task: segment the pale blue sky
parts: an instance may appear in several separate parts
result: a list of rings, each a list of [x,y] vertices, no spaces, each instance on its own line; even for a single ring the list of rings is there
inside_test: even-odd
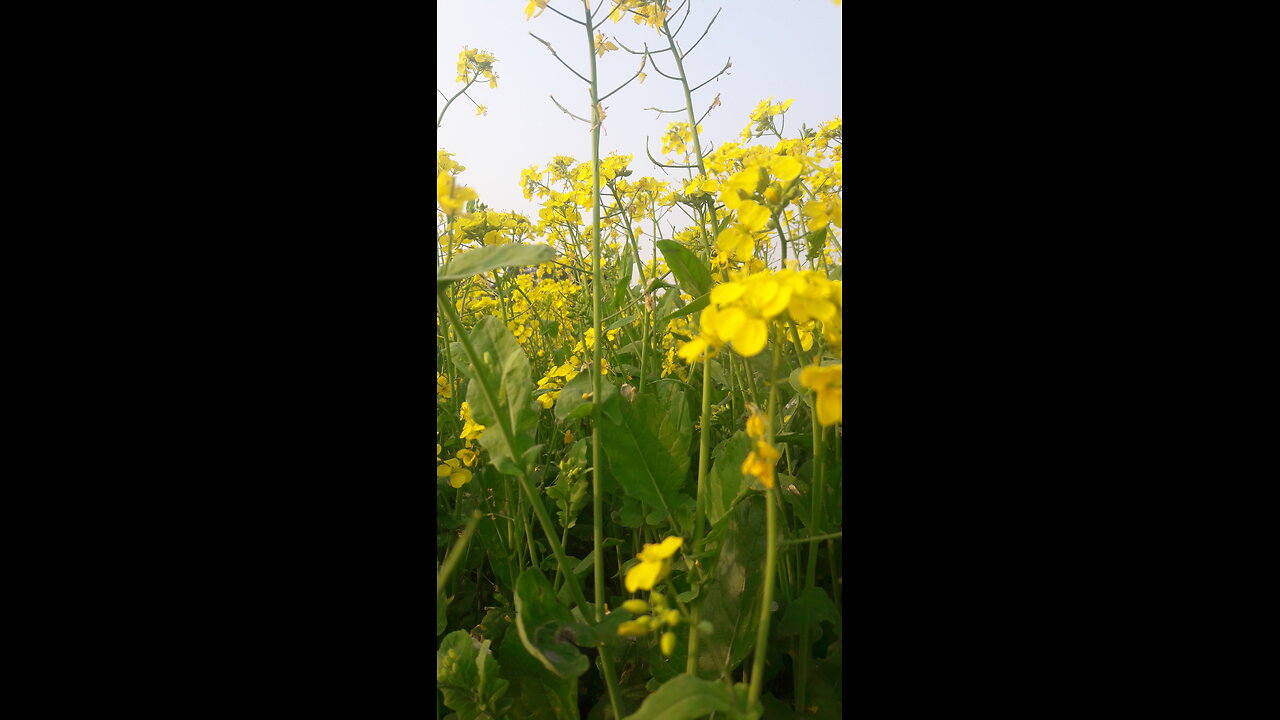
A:
[[[461,96],[451,105],[437,134],[437,148],[449,151],[468,169],[460,176],[493,210],[524,212],[536,223],[536,204],[525,200],[518,184],[522,168],[546,165],[554,155],[569,155],[579,162],[591,160],[590,127],[562,113],[549,99],[550,94],[575,115],[591,117],[587,85],[569,72],[529,32],[551,43],[561,58],[585,77],[590,77],[585,29],[548,10],[527,22],[523,10],[527,0],[440,0],[437,12],[435,115],[446,105],[437,88],[450,97],[463,86],[455,82],[457,57],[464,45],[495,54],[498,88],[477,82],[467,94],[488,108],[488,116],[476,116],[475,104]],[[691,12],[677,41],[683,49],[693,46],[719,8],[720,16],[684,64],[692,88],[721,70],[731,56],[732,69],[694,94],[695,117],[701,117],[718,93],[721,103],[703,122],[703,151],[724,141],[736,141],[756,103],[772,96],[775,102],[795,99],[786,116],[786,137],[795,137],[802,123],[814,127],[842,115],[842,9],[830,0],[692,0]],[[689,171],[656,168],[645,154],[645,135],[655,159],[671,163],[680,161],[661,155],[661,137],[670,121],[688,121],[687,113],[659,115],[646,106],[671,110],[684,107],[681,85],[658,74],[649,64],[643,85],[637,80],[603,102],[607,113],[599,151],[603,158],[613,151],[634,155],[632,180],[647,175],[674,182],[684,179]],[[641,58],[619,49],[596,59],[601,96],[610,92],[636,73]],[[634,50],[666,48],[665,39],[648,26],[636,25],[629,17],[616,24],[607,20],[598,30]],[[576,19],[585,14],[580,0],[552,0],[551,6]],[[654,56],[661,71],[676,75],[670,52]],[[685,15],[683,10],[672,21],[673,29]],[[606,13],[614,2],[607,0],[600,13]]]

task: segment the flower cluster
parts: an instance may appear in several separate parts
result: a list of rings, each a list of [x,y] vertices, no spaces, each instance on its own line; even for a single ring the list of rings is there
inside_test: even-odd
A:
[[[497,88],[497,76],[493,71],[493,65],[497,60],[491,53],[475,49],[465,49],[460,53],[457,65],[458,76],[455,81],[461,83],[468,83],[478,79],[482,76],[489,81],[489,88]]]
[[[744,475],[751,475],[757,477],[766,487],[771,489],[774,485],[774,465],[780,456],[777,450],[767,442],[766,426],[767,418],[754,406],[748,406],[751,413],[746,425],[747,434],[754,442],[754,446],[740,469]]]
[[[634,616],[633,620],[625,621],[618,626],[618,635],[625,637],[639,637],[668,628],[676,629],[684,620],[684,615],[677,609],[670,609],[665,594],[653,591],[650,596],[650,602],[640,599],[632,599],[624,602],[622,607]],[[676,643],[676,636],[672,630],[666,630],[660,640],[660,647],[664,656],[670,657],[674,651]]]

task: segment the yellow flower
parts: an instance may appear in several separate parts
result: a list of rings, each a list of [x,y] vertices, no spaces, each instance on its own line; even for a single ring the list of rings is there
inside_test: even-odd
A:
[[[443,211],[451,217],[459,215],[464,207],[467,201],[477,199],[478,195],[473,189],[457,185],[456,178],[446,171],[439,174],[437,184],[437,200]]]
[[[526,6],[525,11],[527,21],[533,17],[540,15],[547,6],[549,0],[529,0]],[[537,10],[536,16],[533,11]]]
[[[772,488],[774,484],[774,464],[779,457],[778,452],[769,444],[761,440],[757,442],[754,449],[743,463],[741,470],[744,475],[752,475],[758,478],[768,488]]]
[[[461,466],[458,460],[454,458],[445,461],[443,465],[438,466],[437,471],[437,477],[448,477],[450,485],[455,488],[460,488],[471,480],[472,476],[472,472]]]
[[[683,545],[683,539],[678,537],[667,537],[659,544],[645,544],[643,550],[637,556],[641,561],[629,570],[625,578],[625,585],[628,592],[652,589],[654,585],[664,579],[670,570],[672,555]]]
[[[487,109],[485,105],[477,104],[476,116],[487,115]]]
[[[568,445],[569,443],[573,442],[574,438],[573,434],[570,430],[566,430],[564,437],[564,444]]]
[[[733,224],[723,230],[717,238],[716,243],[717,248],[726,254],[742,261],[752,257],[755,245],[753,238],[740,224]],[[743,201],[744,205],[750,201]]]
[[[477,424],[472,417],[468,402],[463,402],[460,411],[460,417],[464,422],[464,426],[460,438],[466,440],[478,439],[485,428],[485,426]]]
[[[465,466],[470,467],[474,466],[478,455],[475,451],[463,448],[457,451],[456,456]]]
[[[597,33],[595,40],[596,47],[598,56],[603,57],[606,51],[615,50],[619,50],[618,46],[611,42],[606,40],[603,33]]]
[[[438,373],[437,378],[437,394],[445,399],[451,399],[451,389],[447,378],[445,375]]]
[[[842,418],[842,365],[821,366],[808,366],[801,372],[800,381],[802,386],[814,390],[817,396],[817,415],[820,425],[825,427],[841,422]]]
[[[751,413],[746,425],[746,430],[749,437],[755,440],[763,440],[766,432],[766,428],[764,415],[753,405],[748,405]]]

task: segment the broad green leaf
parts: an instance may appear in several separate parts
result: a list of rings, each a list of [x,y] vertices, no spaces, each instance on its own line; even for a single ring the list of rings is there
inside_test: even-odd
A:
[[[776,632],[781,636],[799,635],[807,618],[811,628],[816,627],[818,622],[825,621],[831,622],[838,636],[842,634],[842,623],[839,612],[825,590],[818,586],[803,591],[799,597],[788,605]],[[815,634],[811,631],[811,637]]]
[[[712,580],[703,590],[702,618],[712,623],[714,631],[700,642],[699,672],[705,676],[709,673],[714,677],[732,673],[754,648],[760,615],[760,605],[766,549],[766,512],[762,496],[754,496],[740,503],[732,512],[716,561]]]
[[[565,679],[576,678],[588,669],[589,662],[572,643],[573,639],[561,632],[576,622],[566,606],[557,601],[553,588],[538,568],[530,568],[522,572],[517,582],[515,600],[517,613],[515,623],[521,641],[528,652],[550,671]],[[567,578],[565,582],[575,582],[574,578]]]
[[[736,431],[734,435],[718,445],[713,454],[714,461],[707,479],[707,500],[704,504],[707,520],[714,525],[729,511],[735,501],[751,487],[752,482],[750,478],[743,475],[741,467],[752,449],[752,441],[743,431]]]
[[[639,316],[638,315],[634,315],[619,320],[609,326],[605,330],[606,333],[617,330],[637,320]]]
[[[503,541],[508,529],[508,521],[485,513],[477,527],[477,535],[484,549],[484,557],[488,559],[497,582],[513,593],[518,573]],[[508,492],[508,483],[513,483],[510,479],[504,478],[491,466],[486,466],[473,474],[473,481],[479,485],[479,492],[487,497],[491,497],[495,507],[502,507],[512,501]]]
[[[538,265],[555,259],[555,250],[549,246],[541,244],[526,245],[522,244],[510,244],[506,245],[479,247],[454,257],[453,261],[437,269],[437,289],[451,282],[461,280],[505,266],[521,266]]]
[[[640,502],[632,497],[625,498],[618,511],[618,522],[624,527],[633,528],[637,528],[643,525],[645,520],[645,516],[641,508]]]
[[[592,392],[592,378],[588,372],[581,372],[572,379],[566,383],[556,400],[553,410],[556,418],[562,421],[588,416],[594,408],[594,401],[591,397],[585,398],[581,397]]]
[[[705,294],[695,299],[684,307],[661,318],[658,322],[657,326],[661,328],[669,321],[701,310],[709,304],[710,300],[709,294]]]
[[[690,720],[703,717],[713,712],[726,713],[729,718],[738,717],[739,713],[730,690],[718,681],[706,681],[686,674],[673,678],[665,683],[644,701],[636,712],[626,718],[626,720]]]
[[[669,240],[659,240],[656,244],[684,291],[695,298],[710,292],[711,288],[711,278],[709,270],[693,252],[676,242]]]
[[[557,477],[557,482],[546,489],[547,495],[553,499],[558,510],[557,517],[562,528],[573,528],[576,524],[576,517],[586,503],[589,480],[584,471],[589,465],[587,458],[588,444],[584,438],[574,443],[565,455],[566,460],[571,462],[581,471],[563,472]]]
[[[599,421],[601,441],[614,475],[627,494],[655,508],[662,508],[669,516],[674,510],[676,493],[685,482],[690,461],[688,450],[691,437],[691,428],[682,391],[673,390],[664,409],[653,394],[645,393],[637,396],[633,402],[619,402],[617,422],[606,413]]]
[[[534,387],[526,354],[508,328],[496,316],[485,316],[477,323],[469,338],[480,360],[480,367],[474,367],[463,357],[459,367],[471,380],[468,386],[466,397],[475,421],[485,427],[479,442],[489,453],[495,467],[507,474],[518,474],[522,469],[523,456],[533,445],[537,416],[530,404]],[[516,447],[510,447],[502,427],[504,423],[512,431]],[[490,394],[497,406],[490,406]],[[481,384],[489,389],[487,394]]]
[[[827,228],[825,226],[817,230],[807,234],[808,247],[806,253],[807,259],[813,259],[817,258],[821,255],[825,245],[827,234]]]
[[[499,677],[500,669],[490,650],[490,640],[483,641],[478,648],[473,645],[470,635],[466,631],[458,630],[445,637],[437,654],[437,686],[443,694],[446,705],[457,712],[460,720],[474,720],[479,717],[497,717],[505,715],[513,703],[507,695],[510,682]]]
[[[512,683],[511,692],[514,704],[508,717],[532,720],[579,720],[577,680],[561,678],[546,669],[538,660],[531,656],[515,633],[506,633],[497,654]]]

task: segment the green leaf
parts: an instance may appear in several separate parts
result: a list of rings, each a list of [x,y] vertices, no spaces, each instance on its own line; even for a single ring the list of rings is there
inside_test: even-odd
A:
[[[782,619],[777,628],[777,633],[781,636],[799,635],[805,622],[807,618],[811,628],[816,626],[819,621],[831,622],[838,636],[842,634],[842,624],[839,612],[825,590],[820,587],[814,587],[803,591],[799,597],[787,606]]]
[[[702,310],[710,303],[709,293],[698,297],[688,304],[683,308],[661,318],[656,326],[660,327],[664,326],[666,322]]]
[[[634,314],[633,316],[627,317],[617,321],[606,328],[605,333],[611,332],[623,327],[637,320],[639,316]]]
[[[474,367],[463,357],[459,367],[471,380],[468,386],[466,398],[476,423],[486,426],[479,443],[489,452],[495,467],[507,474],[519,474],[524,454],[533,444],[537,415],[530,403],[534,388],[527,356],[515,337],[500,319],[494,316],[484,316],[471,332],[470,339],[475,351],[481,357],[481,367]],[[503,422],[513,432],[516,447],[510,447],[502,428]],[[490,406],[489,395],[495,398],[496,406]],[[490,392],[485,394],[478,383],[482,383]]]
[[[618,511],[618,521],[623,527],[634,528],[641,527],[644,523],[644,515],[639,501],[632,497],[626,497],[623,502]]]
[[[538,265],[555,259],[555,250],[548,245],[540,244],[529,245],[517,244],[479,247],[454,257],[453,261],[437,269],[437,289],[453,282],[491,271],[499,267]]]
[[[644,701],[636,712],[626,718],[626,720],[691,720],[708,715],[713,712],[727,713],[729,717],[736,717],[740,715],[730,690],[718,681],[707,681],[685,674],[668,681]]]
[[[817,230],[811,232],[807,234],[808,247],[806,253],[806,258],[811,259],[818,258],[822,253],[826,241],[827,233],[827,227],[825,226]]]
[[[577,680],[561,678],[549,671],[527,651],[519,638],[513,633],[507,633],[498,652],[499,659],[512,681],[511,692],[514,702],[508,717],[532,720],[579,720]]]
[[[576,441],[565,455],[566,460],[571,461],[576,469],[568,473],[562,472],[557,478],[557,482],[546,489],[547,495],[554,500],[559,511],[557,515],[562,528],[573,528],[576,524],[576,517],[585,505],[589,479],[578,469],[585,470],[589,465],[586,457],[588,444],[585,438]]]
[[[710,622],[714,629],[710,636],[702,639],[700,645],[699,672],[722,676],[731,674],[754,648],[760,616],[760,607],[766,549],[766,511],[762,497],[756,495],[739,504],[732,513],[717,557],[712,581],[703,590],[702,618]]]
[[[517,613],[515,623],[522,643],[527,651],[551,672],[564,679],[576,678],[588,669],[589,661],[561,633],[566,627],[576,624],[567,607],[558,602],[550,584],[538,568],[529,568],[522,572],[517,582],[515,601]],[[567,578],[565,582],[575,582],[575,578]]]
[[[653,394],[645,393],[636,396],[635,401],[618,403],[618,417],[616,421],[606,413],[598,424],[602,443],[615,477],[627,494],[655,508],[662,508],[670,516],[674,510],[677,492],[685,482],[690,460],[688,449],[693,434],[683,390],[672,388],[664,408]]]
[[[694,297],[698,297],[709,293],[711,288],[711,278],[709,270],[693,252],[676,242],[669,240],[659,240],[656,244],[684,291]]]
[[[707,519],[713,526],[727,513],[737,499],[748,491],[752,483],[751,479],[743,474],[741,468],[752,448],[752,441],[743,431],[736,431],[733,436],[719,444],[713,454],[714,462],[707,479],[708,502],[704,503]]]
[[[594,399],[583,399],[582,395],[592,393],[592,379],[589,372],[581,372],[565,384],[553,408],[556,418],[561,421],[569,420],[587,416],[594,410]],[[606,385],[603,392],[607,395],[612,386]]]
[[[460,720],[473,720],[479,717],[494,717],[505,715],[511,705],[511,699],[506,696],[510,682],[499,677],[500,669],[490,650],[490,640],[483,641],[478,648],[473,645],[471,637],[466,631],[458,630],[445,637],[437,654],[437,685],[444,696],[445,704],[457,712]]]

